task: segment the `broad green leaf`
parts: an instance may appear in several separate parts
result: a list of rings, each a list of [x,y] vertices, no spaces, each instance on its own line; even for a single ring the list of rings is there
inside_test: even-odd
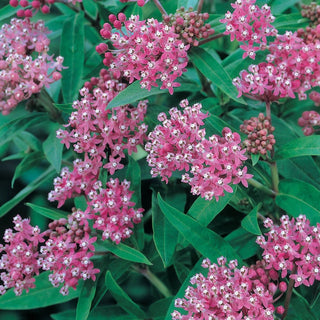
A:
[[[236,88],[232,83],[232,80],[229,75],[218,61],[211,55],[203,49],[199,47],[193,47],[189,54],[191,60],[195,66],[199,69],[202,74],[206,77],[221,90],[226,94],[232,99],[243,104],[246,104],[243,98],[237,98],[238,92]]]
[[[78,92],[81,87],[82,83],[82,79],[81,78],[83,70],[84,60],[84,12],[79,13],[71,16],[63,25],[63,29],[61,39],[60,55],[64,57],[64,64],[67,68],[62,70],[62,90],[63,98],[65,103],[69,103],[75,100],[78,96]]]
[[[88,15],[91,18],[95,20],[97,18],[98,12],[98,7],[95,1],[91,0],[83,0],[83,4],[85,11]]]
[[[96,282],[95,282],[90,279],[85,281],[82,287],[82,289],[79,295],[79,296],[76,309],[76,320],[87,320],[88,317],[90,313],[91,304],[95,295],[96,289]]]
[[[84,211],[86,210],[88,206],[86,198],[83,194],[82,196],[81,196],[74,198],[74,204],[76,208],[81,210]]]
[[[40,308],[69,301],[79,296],[79,293],[81,289],[79,284],[77,290],[70,288],[68,295],[64,296],[59,292],[60,288],[56,288],[49,282],[48,277],[51,271],[46,271],[35,277],[36,280],[35,285],[36,287],[32,289],[27,293],[24,291],[20,296],[16,296],[13,290],[11,289],[5,294],[2,296],[0,296],[0,310],[24,310]]]
[[[217,259],[218,257],[223,256],[227,257],[229,259],[237,259],[241,265],[241,259],[232,247],[220,236],[218,234],[203,226],[191,217],[181,212],[168,204],[162,199],[160,194],[158,194],[158,201],[160,208],[169,221],[185,238],[191,245],[203,255],[207,257],[213,261]]]
[[[67,218],[67,217],[70,213],[61,210],[45,207],[44,207],[30,203],[26,203],[26,205],[30,207],[31,209],[45,217],[46,217],[53,220],[58,220],[62,218]]]
[[[261,231],[257,220],[257,215],[262,205],[262,203],[259,203],[256,207],[252,209],[252,210],[241,222],[241,226],[250,233],[251,233],[255,235],[261,235]]]
[[[23,132],[19,133],[17,137],[23,141],[25,142],[25,144],[29,146],[32,150],[37,151],[42,151],[42,145],[40,140],[35,136],[31,133],[26,131],[21,131]]]
[[[252,154],[251,157],[252,165],[255,166],[258,162],[260,158],[260,154]]]
[[[276,198],[276,203],[280,208],[284,210],[290,215],[297,217],[301,214],[304,214],[310,221],[312,226],[320,222],[320,191],[316,188],[308,183],[293,179],[285,179],[280,182],[279,187],[279,192]]]
[[[301,18],[301,13],[291,13],[293,14],[279,15],[272,24],[278,31],[279,33],[283,33],[288,30],[295,31],[300,28],[304,28],[309,24],[309,20],[306,18]]]
[[[217,202],[214,198],[210,202],[199,196],[192,205],[188,211],[187,214],[197,220],[201,225],[206,226],[224,209],[229,202],[233,196],[233,193],[227,193],[226,191],[225,196],[221,197]],[[237,187],[238,186],[233,185],[234,193]]]
[[[315,320],[319,319],[319,317],[315,315],[307,302],[304,298],[295,294],[293,294],[291,299],[287,317],[286,318],[286,319],[291,320]]]
[[[55,168],[58,173],[60,173],[61,168],[63,145],[60,140],[56,136],[56,130],[55,130],[50,133],[50,134],[47,139],[43,142],[43,151],[49,163]]]
[[[164,298],[159,300],[155,302],[149,307],[147,315],[148,317],[154,320],[163,320],[171,303],[173,299],[173,297],[168,297],[170,298]]]
[[[191,270],[182,263],[178,262],[174,262],[174,268],[178,278],[181,284],[182,283],[185,281],[185,280],[190,271]]]
[[[284,159],[302,156],[309,155],[315,156],[319,156],[320,154],[320,136],[314,135],[311,136],[303,137],[293,140],[289,142],[283,146],[277,151],[275,155],[275,159]]]
[[[173,256],[175,252],[176,247],[178,240],[178,232],[171,224],[161,211],[158,204],[157,198],[155,192],[153,192],[152,197],[152,219],[153,237],[156,248],[162,260],[163,264],[165,268],[171,265]]]
[[[118,245],[106,240],[107,241],[104,241],[99,243],[101,246],[114,254],[119,257],[126,260],[135,262],[139,263],[143,263],[148,265],[152,265],[152,263],[140,252],[133,248],[126,245],[122,243],[119,243]]]
[[[4,204],[0,207],[0,217],[2,217],[19,203],[31,193],[39,187],[45,182],[54,178],[56,174],[54,168],[50,167],[41,175],[35,180],[19,192],[10,200]]]
[[[128,295],[117,283],[112,276],[112,274],[108,271],[107,271],[105,279],[106,283],[106,286],[111,293],[114,298],[121,307],[129,313],[140,318],[145,318],[145,314],[139,306],[134,302],[132,300]]]
[[[44,158],[44,156],[42,152],[36,151],[25,155],[25,156],[21,162],[16,167],[14,175],[12,179],[11,186],[13,188],[15,180],[30,169],[38,165]]]
[[[298,0],[285,0],[287,1],[280,0],[276,0],[272,2],[271,6],[272,10],[272,14],[277,15],[281,14],[282,13],[292,6],[293,6],[300,1]]]
[[[6,19],[16,14],[17,10],[17,9],[8,4],[4,7],[0,9],[0,19],[1,21]]]
[[[141,89],[139,81],[135,81],[122,91],[108,104],[107,109],[110,109],[115,107],[132,103],[139,100],[142,100],[150,96],[161,94],[168,94],[167,90],[163,90],[158,87],[152,87],[150,91],[145,89]],[[175,88],[175,92],[194,92],[200,89],[199,85],[195,83],[182,83],[180,87]]]

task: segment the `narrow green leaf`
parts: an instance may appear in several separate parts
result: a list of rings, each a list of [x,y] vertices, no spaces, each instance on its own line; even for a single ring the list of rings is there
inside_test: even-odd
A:
[[[60,173],[61,168],[63,145],[60,140],[56,137],[56,132],[55,130],[50,133],[50,134],[47,139],[43,142],[43,151],[49,163],[55,168],[58,173]]]
[[[62,90],[63,98],[65,103],[69,103],[73,101],[77,98],[79,89],[81,88],[82,82],[81,76],[82,76],[84,61],[84,12],[79,12],[78,14],[70,16],[69,20],[66,20],[64,24],[61,39],[60,55],[64,57],[64,64],[67,68],[62,70]]]
[[[221,118],[214,115],[210,115],[205,121],[206,127],[206,131],[207,135],[211,135],[216,134],[221,135],[222,130],[226,127],[230,128],[232,131],[233,132],[238,132],[240,135],[241,137],[242,133],[239,133],[237,129],[233,127],[222,119]]]
[[[45,217],[46,217],[53,220],[58,220],[62,218],[67,218],[67,217],[70,213],[61,210],[45,207],[44,207],[30,203],[26,203],[26,205],[30,207],[31,209]]]
[[[237,259],[241,265],[241,258],[227,242],[220,236],[211,230],[206,228],[199,223],[191,217],[181,212],[168,204],[162,199],[160,194],[158,194],[158,201],[160,208],[164,214],[170,222],[185,238],[193,247],[206,257],[214,261],[220,256],[224,256],[228,259]]]
[[[293,294],[290,304],[290,305],[286,319],[291,320],[316,320],[320,318],[314,314],[310,308],[310,307],[307,301],[302,296],[298,296],[295,294]]]
[[[300,28],[305,28],[309,23],[309,19],[305,18],[301,18],[301,13],[292,13],[290,14],[280,15],[276,17],[276,18],[273,24],[272,24],[278,31],[282,33],[288,30],[295,31],[299,29]]]
[[[42,152],[36,151],[31,153],[25,155],[25,156],[21,162],[18,165],[15,170],[15,171],[14,175],[12,179],[11,186],[13,188],[15,180],[21,176],[22,174],[26,172],[30,169],[34,167],[41,162],[44,158],[44,156]]]
[[[190,269],[183,264],[184,263],[174,261],[174,268],[178,278],[181,284],[182,283],[183,283],[188,275],[190,271]]]
[[[19,192],[10,200],[4,204],[0,207],[0,217],[2,217],[19,203],[31,193],[39,187],[45,182],[49,180],[52,180],[56,174],[55,169],[51,167],[48,169],[41,175],[35,180]]]
[[[7,5],[0,9],[0,20],[4,20],[16,14],[17,10],[17,9],[8,4],[9,5]]]
[[[83,5],[85,10],[89,17],[95,20],[97,18],[98,12],[98,5],[92,0],[83,0]]]
[[[148,265],[152,265],[152,263],[140,252],[135,249],[128,246],[122,243],[120,243],[117,245],[111,242],[112,241],[105,241],[98,243],[104,248],[121,258],[130,261],[147,264]]]
[[[250,213],[241,221],[241,226],[250,233],[251,233],[255,235],[261,235],[261,231],[257,220],[257,215],[262,205],[262,203],[259,203],[256,207],[252,209]]]
[[[84,211],[86,210],[88,206],[86,198],[83,194],[82,196],[81,196],[74,198],[74,204],[76,208],[81,210]]]
[[[199,69],[201,73],[215,84],[215,85],[232,99],[243,104],[246,104],[243,98],[237,98],[238,92],[236,88],[232,83],[232,79],[219,62],[211,55],[203,49],[199,47],[193,47],[189,54],[191,60],[195,66]]]
[[[310,155],[315,156],[319,156],[320,154],[320,136],[315,135],[313,136],[301,137],[297,139],[291,141],[280,148],[276,153],[275,158],[278,159],[284,159],[302,156]]]
[[[54,104],[55,107],[61,111],[67,114],[71,114],[74,110],[72,106],[72,103],[66,103],[64,104]]]
[[[161,94],[167,94],[167,90],[163,90],[158,87],[152,87],[150,91],[145,89],[141,89],[140,83],[139,81],[135,81],[122,91],[108,104],[107,109],[110,109],[115,107],[132,103],[139,100],[142,100],[150,96]],[[194,92],[200,88],[198,84],[194,83],[182,83],[180,87],[175,88],[175,92]]]
[[[279,187],[279,192],[276,198],[276,204],[290,215],[297,217],[301,214],[304,214],[310,221],[312,226],[320,222],[320,191],[316,188],[308,183],[293,179],[285,179],[280,182]]]
[[[134,191],[134,193],[131,198],[132,201],[136,203],[136,207],[139,208],[141,207],[141,172],[140,167],[137,161],[136,161],[131,157],[129,157],[129,163],[127,167],[126,178],[130,183],[130,190]]]
[[[147,315],[148,317],[154,320],[162,320],[165,316],[168,309],[173,299],[173,297],[168,297],[170,298],[164,298],[159,300],[155,302],[149,307]]]
[[[35,136],[31,133],[26,131],[23,131],[16,136],[27,144],[32,150],[37,151],[42,151],[42,144],[40,140]]]
[[[79,293],[81,289],[79,284],[77,291],[71,288],[68,295],[64,296],[59,292],[60,288],[56,288],[49,282],[48,277],[51,271],[47,271],[35,277],[36,280],[35,285],[36,287],[32,289],[27,293],[24,291],[20,296],[16,296],[12,288],[6,293],[2,296],[0,296],[0,309],[5,310],[24,310],[40,308],[69,301],[79,296]]]
[[[281,0],[276,0],[272,2],[272,14],[277,15],[281,14],[282,13],[289,8],[299,2],[299,0],[289,0],[285,1]]]
[[[228,193],[226,192],[224,197],[221,197],[218,202],[214,199],[210,201],[206,200],[202,197],[198,197],[196,201],[192,205],[188,211],[187,214],[197,220],[201,225],[206,226],[224,209],[231,199],[236,190],[237,186],[233,185],[234,193]]]
[[[145,314],[138,305],[134,302],[132,300],[127,294],[117,283],[112,276],[112,274],[108,271],[107,270],[105,281],[106,279],[106,286],[111,293],[112,295],[120,306],[129,313],[138,317],[145,319]]]
[[[252,154],[251,157],[252,165],[255,166],[258,162],[260,158],[260,154]]]
[[[76,320],[87,320],[88,317],[90,313],[90,310],[93,299],[95,295],[96,289],[96,282],[95,282],[90,279],[85,281],[82,287],[77,304],[76,311]]]

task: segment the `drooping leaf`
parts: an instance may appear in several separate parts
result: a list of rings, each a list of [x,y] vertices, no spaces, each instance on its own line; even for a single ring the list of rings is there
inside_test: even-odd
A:
[[[67,218],[68,214],[71,214],[69,213],[61,210],[45,207],[44,207],[30,203],[26,203],[26,205],[30,207],[31,209],[45,217],[46,217],[53,220],[58,220],[62,218]]]
[[[259,225],[258,226],[257,216],[258,212],[260,209],[262,205],[262,203],[259,203],[256,207],[252,209],[250,213],[241,221],[241,226],[250,233],[251,233],[255,235],[261,235],[261,231]]]
[[[71,103],[77,98],[79,89],[81,88],[82,82],[82,76],[84,61],[84,12],[80,12],[77,14],[72,16],[64,22],[61,40],[60,54],[64,57],[64,64],[62,64],[68,68],[62,70],[62,91],[64,103]]]
[[[96,289],[96,282],[95,282],[90,279],[85,281],[82,287],[77,304],[76,311],[76,320],[87,320],[88,317],[90,313],[90,310],[93,299],[95,295]]]
[[[60,173],[61,168],[63,145],[60,140],[56,137],[56,132],[55,130],[50,133],[50,134],[47,139],[43,142],[43,151],[49,163],[55,168],[58,173]]]

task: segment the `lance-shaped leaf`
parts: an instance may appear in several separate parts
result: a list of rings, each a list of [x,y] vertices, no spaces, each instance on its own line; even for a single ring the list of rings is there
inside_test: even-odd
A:
[[[251,233],[255,235],[261,235],[261,231],[258,224],[257,218],[258,212],[260,209],[262,205],[262,203],[259,203],[255,208],[251,210],[251,211],[241,222],[241,226],[246,230]]]
[[[61,168],[63,145],[60,140],[56,136],[56,130],[54,130],[43,143],[43,151],[49,163],[55,168],[58,173],[60,173]]]
[[[90,310],[93,299],[95,295],[96,289],[96,282],[95,282],[90,279],[85,281],[82,287],[77,304],[76,311],[76,320],[87,320],[88,317],[90,313]]]
[[[46,217],[53,220],[58,220],[62,218],[67,218],[67,217],[70,213],[61,210],[45,207],[44,207],[30,203],[26,203],[26,205],[30,207],[31,209],[45,217]]]

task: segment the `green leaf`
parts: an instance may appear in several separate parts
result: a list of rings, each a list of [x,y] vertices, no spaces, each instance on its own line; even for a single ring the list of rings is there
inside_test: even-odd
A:
[[[255,166],[258,162],[260,158],[260,154],[252,154],[251,157],[252,165]]]
[[[145,314],[137,304],[132,301],[132,300],[127,294],[117,283],[112,276],[112,275],[108,270],[105,278],[106,282],[106,286],[111,293],[112,295],[120,306],[129,313],[138,317],[141,318],[145,319]]]
[[[241,226],[250,233],[251,233],[255,235],[261,235],[261,231],[257,220],[257,215],[262,205],[262,203],[259,203],[255,208],[251,210],[251,211],[241,222]]]
[[[49,306],[69,301],[79,296],[80,288],[79,284],[77,291],[71,288],[68,295],[64,296],[59,292],[60,288],[56,288],[49,282],[48,277],[51,271],[47,271],[35,277],[36,280],[35,285],[36,287],[32,289],[27,293],[24,291],[20,296],[16,296],[12,288],[6,293],[2,296],[0,296],[0,309],[5,310],[24,310],[40,308]]]
[[[17,9],[8,4],[4,7],[0,9],[0,20],[4,20],[16,14],[17,10]]]
[[[93,19],[94,21],[97,17],[98,13],[98,5],[92,0],[83,0],[83,5],[85,10],[89,17]]]
[[[139,81],[135,81],[117,95],[108,105],[106,109],[110,109],[115,107],[133,103],[133,102],[144,99],[150,96],[161,94],[167,94],[167,90],[163,90],[158,87],[152,87],[150,91],[145,89],[141,89]],[[195,83],[182,83],[180,87],[175,88],[175,92],[194,92],[200,89],[199,85]]]
[[[82,196],[81,196],[74,198],[74,204],[76,208],[81,210],[84,211],[87,209],[88,205],[86,198],[83,194]]]
[[[287,1],[280,0],[277,0],[273,1],[271,6],[272,8],[272,14],[274,15],[278,15],[282,13],[292,6],[293,6],[300,1],[298,0],[285,0]]]
[[[64,104],[54,104],[55,107],[59,110],[67,114],[71,114],[74,110],[72,106],[72,103],[66,103]]]
[[[225,196],[220,198],[218,202],[213,198],[210,202],[199,196],[196,200],[192,205],[188,211],[187,214],[197,220],[201,225],[206,226],[224,209],[229,202],[233,196],[233,193],[228,193],[226,192]],[[233,187],[235,193],[237,187],[234,185]]]
[[[42,144],[40,140],[35,136],[31,133],[26,131],[21,131],[23,132],[19,133],[17,137],[23,141],[25,142],[25,144],[29,146],[32,150],[37,151],[42,151]]]
[[[160,256],[164,266],[166,268],[172,264],[172,258],[173,258],[178,240],[178,232],[171,224],[161,211],[159,207],[155,192],[153,192],[152,197],[152,219],[153,237],[156,248]]]
[[[95,282],[90,279],[85,281],[82,287],[77,304],[76,311],[76,320],[87,320],[88,317],[90,313],[91,304],[95,295],[96,289],[96,282]]]
[[[319,156],[320,154],[320,136],[315,135],[313,136],[301,137],[297,139],[293,140],[292,140],[283,146],[277,151],[275,155],[275,159],[284,159],[302,156],[310,155],[315,156]]]
[[[196,6],[198,2],[198,0],[178,0],[177,6],[177,10],[178,9],[182,7],[186,8],[184,9],[189,9],[190,7],[195,8],[196,8]]]
[[[224,256],[228,259],[237,259],[241,265],[241,258],[227,242],[220,236],[211,230],[206,228],[199,223],[191,217],[181,212],[168,204],[162,199],[160,194],[158,194],[158,201],[160,208],[169,221],[185,238],[191,245],[203,255],[214,261],[220,256]]]
[[[61,168],[63,145],[60,140],[56,137],[56,130],[53,130],[48,137],[43,143],[43,151],[49,163],[55,168],[58,173],[60,173]]]
[[[309,23],[309,19],[305,18],[301,18],[301,13],[293,13],[291,14],[279,15],[272,24],[278,31],[280,33],[284,33],[284,32],[289,30],[294,31],[298,30],[300,28],[305,28]]]
[[[136,161],[131,157],[129,157],[129,163],[127,167],[126,178],[130,183],[130,190],[134,191],[134,193],[131,198],[132,201],[136,203],[136,207],[140,208],[141,206],[141,172],[140,167],[137,161]]]
[[[154,320],[162,320],[165,316],[168,309],[171,303],[172,303],[173,297],[168,297],[170,298],[164,298],[159,300],[155,302],[149,307],[147,315],[148,317]]]
[[[31,153],[25,155],[25,156],[21,162],[18,165],[15,170],[15,171],[14,175],[12,179],[11,186],[13,188],[15,180],[30,169],[38,165],[44,158],[44,156],[42,152],[36,151]]]
[[[61,39],[60,55],[64,57],[64,64],[67,68],[62,70],[62,90],[63,98],[65,103],[69,103],[75,100],[78,96],[78,92],[81,87],[82,83],[82,79],[81,78],[83,70],[84,60],[84,12],[79,13],[71,16],[63,25],[63,29]]]
[[[319,319],[311,310],[309,305],[305,299],[301,296],[297,296],[296,294],[293,294],[292,297],[288,311],[288,315],[287,315],[286,319],[291,320],[315,320]]]
[[[2,217],[19,203],[31,193],[39,187],[45,182],[54,178],[56,174],[54,169],[51,167],[48,169],[41,175],[35,180],[24,188],[19,192],[10,200],[4,204],[0,207],[0,217]]]
[[[106,240],[102,242],[99,242],[99,245],[104,248],[121,258],[126,260],[135,262],[139,263],[143,263],[148,265],[152,265],[152,263],[140,252],[133,248],[126,245],[122,243],[120,243],[117,245],[109,241]]]
[[[70,213],[61,210],[45,207],[44,207],[30,203],[26,203],[26,205],[30,207],[31,209],[45,217],[46,217],[53,220],[58,220],[62,218],[67,218],[67,217]]]
[[[216,134],[221,135],[223,129],[226,127],[230,128],[232,131],[233,132],[238,132],[240,135],[241,137],[242,133],[239,133],[237,129],[233,127],[222,119],[221,118],[214,115],[210,115],[205,121],[206,127],[206,131],[207,135],[211,135]]]
[[[193,47],[189,54],[190,58],[193,63],[200,71],[205,77],[212,81],[215,85],[232,99],[243,104],[246,104],[243,98],[237,98],[238,92],[236,88],[232,83],[232,80],[229,75],[218,61],[211,55],[203,49],[199,47]]]
[[[285,179],[280,182],[279,187],[279,192],[276,198],[276,204],[290,215],[297,217],[301,214],[304,214],[310,221],[312,226],[320,222],[320,191],[316,188],[308,183],[293,179]]]

